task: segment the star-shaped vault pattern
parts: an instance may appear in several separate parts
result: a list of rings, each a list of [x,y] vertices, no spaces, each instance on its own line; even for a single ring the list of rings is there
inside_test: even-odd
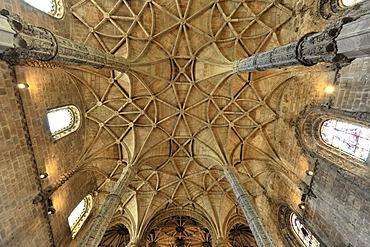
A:
[[[89,72],[79,68],[69,68],[68,73],[80,83],[86,106],[85,114],[89,132],[86,140],[88,144],[80,161],[97,174],[97,191],[102,195],[109,192],[125,166],[132,163],[138,169],[122,202],[122,207],[129,208],[139,232],[150,219],[159,211],[172,208],[191,208],[206,212],[219,232],[236,206],[236,201],[231,188],[223,173],[223,166],[233,166],[241,174],[244,184],[253,183],[253,193],[258,194],[263,188],[258,178],[279,168],[280,160],[270,140],[273,134],[274,125],[279,116],[279,105],[282,88],[295,79],[287,70],[240,74],[233,73],[232,61],[290,42],[285,34],[291,31],[292,1],[261,0],[257,1],[227,0],[174,0],[120,1],[82,0],[71,4],[71,11],[80,32],[76,36],[86,44],[128,59],[130,64],[126,73],[114,71],[101,73],[97,71]]]

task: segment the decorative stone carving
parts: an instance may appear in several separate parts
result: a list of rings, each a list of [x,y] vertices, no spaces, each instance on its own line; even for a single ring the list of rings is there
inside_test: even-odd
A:
[[[242,210],[249,224],[258,246],[271,247],[275,246],[273,242],[272,243],[272,238],[268,234],[268,232],[265,226],[256,209],[252,196],[244,189],[239,180],[236,173],[232,167],[228,167],[224,169],[225,176],[229,182],[237,198],[238,203]]]
[[[342,176],[347,176],[357,186],[365,190],[368,186],[370,179],[369,173],[367,171],[368,167],[364,162],[341,151],[336,148],[326,144],[322,140],[320,134],[320,130],[323,122],[329,119],[337,119],[364,126],[369,126],[369,122],[370,112],[352,112],[331,108],[329,109],[323,106],[320,107],[310,107],[306,109],[301,113],[296,122],[297,122],[296,135],[298,140],[304,151],[313,159],[319,158],[328,162],[326,166],[330,165],[335,167],[335,169],[339,169]],[[354,175],[356,179],[353,178]]]
[[[14,36],[14,45],[9,45],[8,49],[4,49],[2,55],[2,59],[12,65],[27,63],[37,60],[42,61],[50,61],[81,65],[87,65],[99,68],[104,68],[122,71],[126,70],[127,66],[126,58],[118,57],[102,51],[98,49],[92,48],[54,34],[50,31],[44,28],[31,25],[22,20],[19,16],[13,14],[4,9],[0,11],[0,15],[4,16],[12,29],[16,33]]]
[[[59,188],[66,182],[75,174],[80,171],[82,167],[80,166],[77,167],[72,169],[71,169],[66,172],[62,175],[60,177],[55,183],[45,189],[36,196],[33,201],[33,204],[39,203],[45,201]]]
[[[121,201],[121,197],[122,197],[124,193],[135,173],[134,169],[130,166],[127,166],[113,188],[106,198],[104,203],[97,214],[93,221],[88,228],[87,233],[82,240],[79,246],[83,246],[90,247],[96,246],[97,247],[100,243],[109,224]]]
[[[348,23],[353,21],[353,18],[349,17],[345,17],[332,23],[325,31],[317,33],[310,33],[304,36],[298,41],[279,47],[273,49],[235,62],[234,65],[234,71],[240,73],[264,70],[274,68],[280,68],[295,65],[311,66],[321,62],[327,62],[336,64],[336,66],[341,67],[349,63],[350,60],[338,50],[337,43],[337,39],[343,27]],[[357,39],[355,38],[361,34],[357,34],[349,38],[351,39]],[[350,46],[353,51],[358,46]],[[358,21],[354,21],[351,25],[356,25]]]

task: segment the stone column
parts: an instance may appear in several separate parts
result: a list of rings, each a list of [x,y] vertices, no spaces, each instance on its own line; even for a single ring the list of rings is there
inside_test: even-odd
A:
[[[225,176],[229,182],[237,198],[237,201],[243,212],[249,225],[259,247],[274,247],[275,245],[272,240],[272,239],[268,234],[267,228],[258,213],[252,197],[243,187],[240,182],[238,176],[235,171],[233,167],[228,167],[224,169]]]
[[[361,17],[357,20],[344,25],[338,36],[336,40],[337,42],[338,52],[351,59],[361,57],[366,57],[370,56],[370,15],[366,15]]]
[[[25,22],[18,16],[4,9],[0,11],[2,17],[0,20],[0,30],[8,30],[9,26],[14,33],[10,43],[7,35],[7,40],[3,40],[3,37],[0,38],[0,53],[1,59],[12,65],[25,63],[37,60],[40,61],[65,63],[81,65],[87,65],[99,68],[104,68],[122,71],[126,70],[127,66],[127,60],[121,57],[117,57],[113,55],[94,48],[89,47],[77,42],[59,36],[44,28],[34,26]]]
[[[326,62],[338,64],[340,66],[348,64],[352,59],[370,55],[370,15],[365,15],[354,21],[352,17],[347,17],[334,21],[325,31],[317,33],[310,33],[304,36],[298,41],[243,59],[234,62],[234,71],[238,73],[250,72],[298,65],[312,66],[320,62]]]
[[[89,227],[79,246],[82,247],[97,247],[100,243],[109,224],[118,207],[121,202],[121,199],[125,192],[134,175],[136,174],[132,166],[127,166],[111,191],[106,198],[105,201],[98,212],[97,215],[89,226]]]

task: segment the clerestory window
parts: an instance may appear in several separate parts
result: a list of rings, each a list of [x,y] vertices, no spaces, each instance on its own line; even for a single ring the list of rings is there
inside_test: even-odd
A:
[[[368,159],[370,147],[370,129],[368,128],[357,125],[347,122],[341,121],[334,119],[330,119],[323,122],[321,129],[321,137],[323,141],[327,144],[336,148],[345,153],[355,157],[365,162]]]
[[[293,229],[293,231],[296,236],[300,241],[303,246],[308,247],[319,247],[320,245],[319,241],[318,241],[312,233],[307,229],[305,225],[301,223],[299,219],[295,213],[291,213],[290,222]]]
[[[50,131],[54,140],[57,140],[75,131],[79,128],[81,122],[80,111],[76,106],[72,105],[67,105],[69,106],[65,106],[51,109],[47,111],[47,118],[49,126]]]
[[[61,19],[64,15],[65,9],[63,0],[25,0],[25,2],[38,9],[56,18]]]
[[[72,236],[73,240],[90,214],[93,206],[93,199],[91,195],[87,195],[75,208],[71,213],[68,218],[68,221]]]
[[[340,0],[342,5],[345,7],[349,7],[354,5],[358,3],[364,1],[362,0]]]

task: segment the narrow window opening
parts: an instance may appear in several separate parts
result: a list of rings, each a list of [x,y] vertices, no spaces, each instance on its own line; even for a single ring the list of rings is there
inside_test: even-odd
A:
[[[64,4],[63,0],[25,0],[25,2],[37,9],[50,15],[56,18],[61,19],[64,15]]]
[[[77,234],[86,220],[90,213],[93,205],[93,199],[91,195],[87,195],[75,208],[71,213],[68,218],[68,222],[71,230],[72,235],[72,239],[74,239]]]
[[[68,105],[70,106],[66,106],[52,109],[47,111],[47,118],[50,131],[54,140],[57,140],[75,131],[79,128],[80,124],[80,112],[77,107],[72,105]]]
[[[47,114],[48,121],[49,123],[50,131],[54,134],[72,127],[74,120],[74,116],[73,112],[70,109],[66,108],[65,109],[61,109],[56,111],[52,111],[48,113]]]
[[[364,1],[362,0],[341,0],[341,5],[345,7],[349,7],[354,5],[358,3]]]
[[[46,13],[51,13],[53,9],[53,7],[52,0],[25,0],[25,2],[26,2],[32,6]]]
[[[303,245],[303,246],[308,247],[319,247],[320,245],[319,241],[318,241],[312,233],[301,223],[299,219],[295,213],[292,213],[290,218],[292,229],[293,227],[293,231]]]

